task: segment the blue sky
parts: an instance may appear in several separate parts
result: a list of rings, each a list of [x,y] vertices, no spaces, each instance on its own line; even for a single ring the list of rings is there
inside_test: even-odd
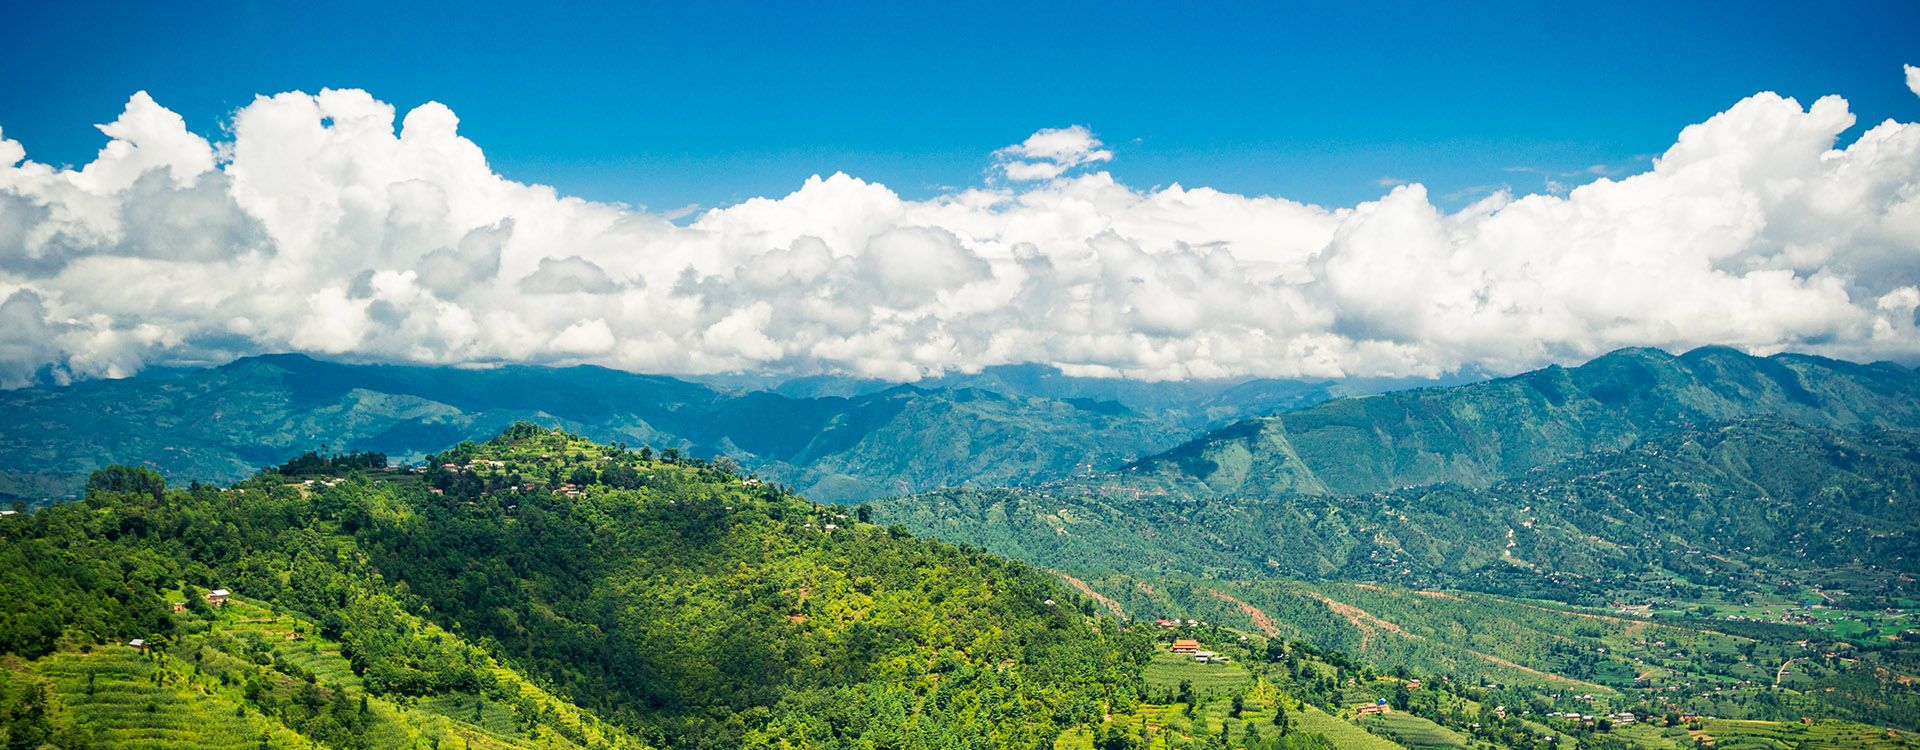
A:
[[[1339,5],[890,5],[452,6],[184,2],[162,4],[15,3],[0,30],[0,387],[125,375],[150,365],[202,365],[269,351],[416,365],[591,364],[652,373],[850,374],[898,381],[1006,363],[1050,363],[1074,374],[1152,379],[1406,377],[1515,372],[1632,346],[1805,352],[1860,361],[1920,361],[1920,2],[1853,5],[1424,3],[1357,11]]]
[[[1344,206],[1381,195],[1383,177],[1425,182],[1443,205],[1491,184],[1540,191],[1547,178],[1584,182],[1589,167],[1637,171],[1680,130],[1759,90],[1774,90],[1807,102],[1822,94],[1844,94],[1865,125],[1893,116],[1911,121],[1920,104],[1900,81],[1900,64],[1920,61],[1920,4],[1727,4],[1613,3],[1600,10],[1541,3],[1415,4],[1385,10],[1348,10],[1329,4],[1205,4],[1200,10],[1153,5],[970,4],[946,10],[915,3],[850,3],[833,7],[720,3],[645,7],[538,7],[496,2],[395,10],[382,4],[228,3],[106,4],[76,2],[16,4],[0,54],[0,127],[38,162],[82,165],[106,140],[89,125],[114,119],[129,94],[143,88],[207,136],[257,93],[359,87],[403,109],[433,99],[449,105],[503,176],[554,185],[566,194],[666,209],[787,193],[810,174],[845,171],[917,197],[981,181],[992,151],[1043,127],[1086,124],[1117,152],[1109,169],[1132,186],[1181,183]]]

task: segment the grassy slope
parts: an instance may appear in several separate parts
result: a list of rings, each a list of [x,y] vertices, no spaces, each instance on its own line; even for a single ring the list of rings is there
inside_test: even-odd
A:
[[[86,728],[93,739],[109,747],[137,748],[152,747],[256,748],[263,732],[273,748],[314,748],[312,741],[257,713],[241,715],[243,703],[237,695],[216,691],[204,685],[180,680],[179,664],[149,659],[124,646],[100,646],[87,652],[63,651],[37,661],[11,667],[17,676],[34,675],[46,679],[56,697],[60,719]],[[88,694],[88,682],[93,682],[92,693]]]
[[[1461,735],[1424,718],[1404,713],[1368,717],[1360,723],[1376,734],[1390,738],[1399,745],[1415,750],[1423,750],[1427,748],[1447,748],[1466,747],[1468,740]]]
[[[1225,664],[1202,664],[1185,655],[1172,653],[1161,642],[1145,672],[1150,694],[1173,695],[1182,682],[1191,687],[1196,703],[1191,717],[1184,702],[1143,703],[1132,710],[1109,713],[1102,729],[1119,728],[1135,738],[1143,721],[1154,739],[1149,748],[1177,748],[1176,742],[1197,743],[1217,736],[1224,726],[1233,742],[1244,742],[1249,725],[1268,739],[1276,736],[1277,729],[1271,724],[1275,704],[1284,702],[1294,732],[1319,735],[1332,742],[1334,747],[1368,750],[1392,750],[1403,746],[1292,695],[1263,676],[1264,667],[1249,661],[1251,639],[1233,637],[1232,631],[1206,631],[1222,638],[1215,640],[1202,639],[1202,648],[1235,655],[1242,660]],[[1055,745],[1061,750],[1092,748],[1097,732],[1078,727],[1065,733]],[[1243,700],[1241,716],[1230,716],[1235,695]],[[1332,670],[1328,664],[1316,663],[1318,669]]]
[[[1659,609],[1655,618],[1623,615],[1615,611],[1457,591],[1416,590],[1369,584],[1210,581],[1180,578],[1150,579],[1110,576],[1085,581],[1139,619],[1166,616],[1197,619],[1257,634],[1264,632],[1348,653],[1382,669],[1405,668],[1419,674],[1445,674],[1570,694],[1593,693],[1622,710],[1644,697],[1680,705],[1708,715],[1740,715],[1753,707],[1702,698],[1701,693],[1759,698],[1788,659],[1796,659],[1777,695],[1788,715],[1833,716],[1896,725],[1919,707],[1897,676],[1913,673],[1918,652],[1884,636],[1920,624],[1916,614],[1792,608],[1794,616],[1809,611],[1825,624],[1807,625],[1729,621],[1725,616],[1778,619],[1789,608],[1786,602],[1758,603],[1706,619],[1694,609]],[[1837,649],[1845,651],[1870,621],[1878,638],[1870,651],[1823,656]],[[1264,618],[1256,621],[1241,604],[1257,609]]]
[[[190,633],[146,655],[124,645],[67,642],[53,654],[31,661],[10,657],[4,664],[7,680],[42,682],[52,690],[55,722],[73,726],[101,746],[120,748],[258,748],[264,735],[270,748],[313,748],[324,744],[289,727],[280,708],[296,705],[307,674],[324,700],[367,701],[365,738],[371,747],[412,747],[418,743],[451,742],[477,749],[638,747],[630,737],[548,694],[511,669],[495,667],[503,688],[490,694],[449,695],[426,701],[369,696],[340,652],[340,644],[317,635],[317,625],[266,606],[237,600],[189,624]],[[266,687],[257,693],[242,688],[250,683]]]

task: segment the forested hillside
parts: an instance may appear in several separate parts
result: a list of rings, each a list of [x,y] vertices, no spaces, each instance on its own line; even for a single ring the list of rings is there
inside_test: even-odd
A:
[[[1412,586],[1454,586],[1499,593],[1601,604],[1627,594],[1828,590],[1872,604],[1915,595],[1920,547],[1920,434],[1878,431],[1855,433],[1803,427],[1775,420],[1749,420],[1670,429],[1619,451],[1597,452],[1535,469],[1488,486],[1438,485],[1347,497],[1310,494],[1259,496],[1192,494],[1120,475],[1024,488],[943,491],[878,503],[880,518],[1062,569],[1209,576],[1368,580]]]
[[[1155,482],[1190,493],[1259,495],[1308,494],[1354,495],[1438,483],[1479,486],[1590,452],[1623,449],[1647,436],[1677,427],[1762,416],[1804,426],[1840,429],[1882,428],[1920,430],[1920,373],[1894,364],[1863,365],[1802,355],[1755,357],[1722,347],[1707,347],[1676,356],[1652,349],[1623,349],[1574,368],[1555,367],[1460,387],[1416,389],[1333,401],[1228,427],[1128,467],[1132,483]]]
[[[1500,686],[1500,703],[1530,706],[1538,715],[1575,706],[1594,714],[1593,702],[1643,715],[1679,711],[1726,718],[1797,721],[1802,716],[1835,718],[1912,730],[1920,727],[1920,695],[1909,678],[1920,666],[1920,616],[1911,600],[1894,607],[1845,607],[1821,599],[1761,596],[1739,603],[1667,598],[1629,599],[1636,604],[1591,608],[1450,589],[1417,589],[1368,583],[1306,582],[1271,579],[1235,581],[1179,575],[1147,577],[1107,574],[1081,581],[1117,608],[1140,619],[1186,618],[1276,639],[1306,643],[1380,673],[1447,676],[1471,684]]]
[[[1551,717],[1566,713],[1569,698],[1636,714],[1682,711],[1745,720],[1665,735],[1644,724],[1588,736],[1542,740],[1604,747],[1749,746],[1866,746],[1874,732],[1789,735],[1770,722],[1831,718],[1891,726],[1890,743],[1918,726],[1920,658],[1920,433],[1913,430],[1920,403],[1911,369],[1787,356],[1760,359],[1709,348],[1677,357],[1646,351],[1618,352],[1579,368],[1550,370],[1476,385],[1350,398],[1239,424],[1115,472],[1019,487],[950,489],[872,503],[876,518],[1061,569],[1112,613],[1216,623],[1348,654],[1373,667],[1498,684],[1497,699]],[[1471,744],[1413,722],[1367,722],[1378,734],[1419,747]],[[1444,712],[1427,717],[1462,735],[1488,725]],[[1596,711],[1580,708],[1578,726],[1592,727]]]
[[[593,367],[555,368],[512,366],[489,370],[337,364],[295,355],[252,357],[211,369],[0,392],[0,493],[32,498],[57,497],[76,490],[90,471],[115,463],[145,463],[172,478],[231,481],[315,447],[415,457],[465,439],[485,439],[520,419],[558,425],[600,441],[651,445],[703,457],[724,455],[821,500],[856,500],[955,485],[987,486],[1052,479],[1109,468],[1168,447],[1198,430],[1243,417],[1319,402],[1332,394],[1330,385],[1267,380],[1235,384],[1128,384],[1061,376],[1050,368],[1008,368],[910,386],[871,384],[840,389],[799,384],[789,392],[724,390],[670,377],[637,375]]]
[[[348,747],[415,710],[442,717],[444,738],[495,733],[505,745],[557,736],[587,747],[643,742],[673,747],[938,746],[965,739],[969,746],[1029,748],[1048,743],[1062,727],[1094,720],[1108,701],[1137,693],[1146,647],[1037,570],[978,551],[915,539],[702,463],[606,447],[524,424],[485,444],[465,444],[434,457],[434,470],[420,474],[362,470],[363,457],[313,457],[228,488],[168,489],[150,469],[117,469],[96,475],[85,500],[0,518],[1,651],[7,656],[7,694],[46,732],[72,737],[164,724],[168,717],[91,713],[84,696],[129,682],[170,712],[245,718],[245,740]],[[215,587],[233,591],[233,608],[172,610],[168,600],[196,603]],[[133,658],[121,645],[137,638],[159,646],[162,655]],[[105,675],[78,687],[86,670]]]
[[[1873,621],[1838,617],[1800,626],[1758,621],[1766,602],[1731,610],[1738,586],[1646,578],[1639,592],[1671,591],[1646,614],[1624,617],[1478,594],[1359,584],[1238,581],[1180,573],[1061,577],[963,545],[924,541],[869,521],[869,509],[814,504],[783,488],[702,460],[594,444],[569,433],[518,424],[491,441],[441,450],[420,470],[390,470],[381,454],[306,454],[236,485],[172,488],[152,469],[118,467],[93,474],[85,499],[0,518],[0,737],[18,746],[729,748],[819,747],[1200,748],[1457,747],[1680,748],[1699,733],[1900,748],[1919,700],[1901,678],[1920,669],[1902,599]],[[1591,525],[1646,511],[1633,495],[1598,501],[1656,476],[1700,490],[1685,522],[1740,543],[1754,539],[1714,474],[1738,475],[1822,532],[1876,519],[1878,504],[1911,496],[1915,445],[1904,433],[1839,433],[1750,420],[1675,433],[1624,451],[1471,491],[1461,505],[1528,499],[1537,514],[1556,506],[1572,518],[1515,553],[1553,558]],[[1728,563],[1817,566],[1898,592],[1886,570],[1810,544]],[[1048,527],[1060,551],[1022,550],[1032,556],[1089,554],[1072,526]],[[1388,509],[1431,501],[1422,493],[1367,497]],[[1219,530],[1191,501],[1180,529]],[[1902,555],[1905,536],[1888,534],[1867,554]],[[1737,622],[1685,601],[1720,595]],[[1208,658],[1174,650],[1176,638],[1201,638]],[[1628,726],[1579,715],[1663,717]],[[1274,531],[1313,528],[1314,523],[1276,518]],[[1380,700],[1395,707],[1391,716],[1358,711]],[[1110,561],[1147,550],[1114,543]],[[1320,543],[1298,539],[1272,549],[1311,549]],[[1833,593],[1866,600],[1876,594],[1858,587]]]

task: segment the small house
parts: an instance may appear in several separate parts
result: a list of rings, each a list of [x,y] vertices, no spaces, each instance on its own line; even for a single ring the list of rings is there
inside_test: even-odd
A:
[[[1196,639],[1176,639],[1171,648],[1172,653],[1186,653],[1191,654],[1199,651],[1200,646]]]
[[[210,591],[204,595],[209,605],[217,607],[224,606],[230,596],[230,592],[224,588]]]
[[[148,653],[149,647],[146,641],[140,638],[134,638],[127,642],[126,646],[136,649],[139,653],[144,654]]]
[[[1354,715],[1356,718],[1369,715],[1384,715],[1391,714],[1392,709],[1385,699],[1379,699],[1371,704],[1364,704],[1355,708]]]
[[[183,613],[187,610],[186,602],[182,601],[170,602],[172,611],[176,613]]]

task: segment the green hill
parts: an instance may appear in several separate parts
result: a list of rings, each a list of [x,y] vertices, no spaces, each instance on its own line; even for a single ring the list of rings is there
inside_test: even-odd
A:
[[[632,736],[544,692],[521,674],[484,659],[483,688],[452,691],[426,699],[368,688],[341,644],[318,633],[316,623],[237,598],[225,606],[176,617],[171,635],[153,640],[147,652],[121,643],[95,644],[77,632],[44,657],[28,660],[9,656],[0,670],[0,698],[16,718],[3,729],[10,743],[45,737],[60,747],[260,748],[457,746],[483,748],[535,748],[642,747]],[[453,636],[430,626],[419,626],[432,638],[457,641]],[[17,720],[38,712],[41,721]]]
[[[371,719],[338,731],[337,703],[368,696],[370,717],[386,710],[414,737],[500,736],[505,743],[554,737],[596,748],[641,742],[673,747],[932,746],[968,738],[969,746],[1033,748],[1068,725],[1097,717],[1103,702],[1139,689],[1143,646],[1040,572],[975,550],[915,539],[696,461],[650,458],[521,425],[485,444],[465,444],[435,456],[436,469],[425,474],[353,473],[351,478],[260,476],[229,488],[166,489],[152,471],[121,469],[97,474],[85,500],[0,519],[0,653],[9,654],[9,694],[38,706],[51,729],[128,741],[215,714],[256,720],[204,730],[298,747],[302,739],[343,748],[386,725]],[[159,656],[102,663],[95,696],[112,684],[114,707],[93,708],[73,695],[75,677],[132,637],[166,645]],[[216,585],[245,603],[228,610],[175,613],[168,600],[193,601]],[[169,705],[143,718],[143,700]],[[368,746],[408,746],[394,735]]]

